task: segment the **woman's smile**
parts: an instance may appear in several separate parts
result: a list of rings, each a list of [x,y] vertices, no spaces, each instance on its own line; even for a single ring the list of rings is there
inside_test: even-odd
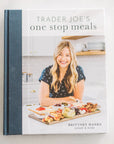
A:
[[[66,64],[68,62],[60,61],[61,64]]]

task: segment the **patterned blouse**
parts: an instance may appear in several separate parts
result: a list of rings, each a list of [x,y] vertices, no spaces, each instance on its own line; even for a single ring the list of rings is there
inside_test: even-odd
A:
[[[73,96],[73,91],[72,93],[68,93],[64,83],[64,77],[60,84],[60,88],[56,93],[52,87],[51,89],[52,78],[52,74],[51,76],[50,69],[51,69],[53,65],[50,66],[46,67],[42,72],[42,73],[39,79],[40,83],[42,81],[48,84],[49,84],[49,91],[50,89],[49,97],[54,98],[59,98],[64,97]],[[85,81],[86,78],[84,74],[83,70],[81,66],[77,66],[76,69],[78,73],[78,81],[76,82],[80,82],[79,81],[84,79]]]

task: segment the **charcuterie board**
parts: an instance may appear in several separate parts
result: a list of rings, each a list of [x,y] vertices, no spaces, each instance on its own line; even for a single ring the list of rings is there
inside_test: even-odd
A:
[[[43,122],[42,119],[38,118],[35,114],[29,114],[28,117],[43,123],[49,125],[55,124],[66,121],[79,118],[83,117],[88,116],[99,113],[102,111],[98,110],[97,111],[89,113],[86,113],[81,115],[77,115],[71,118],[64,118],[58,121],[53,121],[49,123],[47,122]]]

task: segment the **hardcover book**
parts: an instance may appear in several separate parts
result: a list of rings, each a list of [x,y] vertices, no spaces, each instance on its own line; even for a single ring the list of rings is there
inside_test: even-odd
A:
[[[3,128],[4,135],[48,134],[80,134],[103,133],[107,133],[107,116],[106,93],[106,82],[105,59],[105,53],[106,49],[105,45],[104,26],[104,9],[74,9],[72,10],[5,10],[4,13],[4,130]]]

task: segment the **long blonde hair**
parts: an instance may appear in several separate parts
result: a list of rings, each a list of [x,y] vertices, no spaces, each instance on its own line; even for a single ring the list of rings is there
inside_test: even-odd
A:
[[[53,87],[55,92],[57,92],[60,88],[59,76],[60,76],[59,66],[57,62],[57,57],[65,47],[68,47],[70,52],[71,58],[71,62],[64,77],[64,79],[65,87],[67,88],[67,92],[70,93],[73,91],[76,85],[77,80],[78,78],[78,74],[76,70],[77,62],[76,57],[76,53],[75,55],[74,49],[70,42],[68,41],[64,41],[60,42],[60,43],[55,50],[54,55],[54,63],[53,67],[52,67],[50,72],[51,72],[53,78],[52,81],[51,88]]]

